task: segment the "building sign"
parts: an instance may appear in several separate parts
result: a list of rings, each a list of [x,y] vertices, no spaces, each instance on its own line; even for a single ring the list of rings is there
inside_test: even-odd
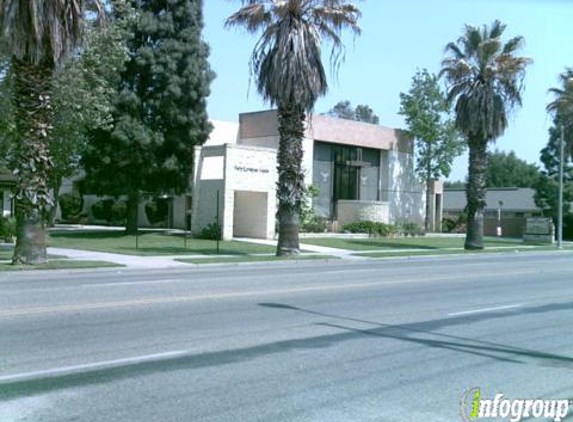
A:
[[[256,168],[243,166],[235,165],[235,170],[239,172],[255,174],[257,173],[262,174],[268,174],[271,172],[267,169],[261,168]]]
[[[547,235],[551,234],[552,230],[552,220],[548,218],[527,218],[526,225],[526,229],[525,233],[533,235]]]
[[[525,233],[523,238],[525,242],[544,243],[553,243],[555,238],[555,228],[551,219],[549,218],[541,218],[527,218],[526,223]]]

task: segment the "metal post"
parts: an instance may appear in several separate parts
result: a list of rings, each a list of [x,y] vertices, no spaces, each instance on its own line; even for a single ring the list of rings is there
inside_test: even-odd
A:
[[[139,228],[139,196],[138,198],[136,208],[135,229],[136,227],[135,234],[135,246],[136,250],[138,250],[139,244],[139,238],[138,234]]]
[[[185,210],[184,215],[184,220],[183,218],[184,226],[184,249],[188,248],[187,247],[187,230],[187,214]]]
[[[216,221],[218,232],[217,236],[216,249],[217,254],[221,253],[220,252],[220,240],[222,233],[222,228],[220,222],[220,208],[219,204],[220,200],[220,192],[221,191],[217,190],[217,194],[216,215]]]
[[[559,189],[558,212],[558,248],[562,250],[563,244],[563,195],[564,173],[564,157],[565,143],[564,126],[561,125],[560,165],[559,172]]]
[[[502,212],[502,208],[504,204],[504,202],[500,200],[498,203],[498,209],[497,228],[497,233],[496,233],[498,237],[502,237],[503,236],[502,229],[501,220]]]

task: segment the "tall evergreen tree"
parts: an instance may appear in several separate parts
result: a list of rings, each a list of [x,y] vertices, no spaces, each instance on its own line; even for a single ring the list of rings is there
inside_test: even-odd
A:
[[[194,147],[207,141],[211,129],[206,110],[206,99],[210,93],[210,84],[214,76],[208,63],[209,48],[202,38],[203,21],[201,0],[131,0],[137,16],[132,27],[133,36],[128,42],[129,58],[122,73],[111,130],[100,129],[94,132],[83,160],[83,165],[87,173],[86,184],[94,193],[128,197],[127,233],[133,233],[137,226],[137,209],[142,195],[179,194],[187,190],[192,172]]]

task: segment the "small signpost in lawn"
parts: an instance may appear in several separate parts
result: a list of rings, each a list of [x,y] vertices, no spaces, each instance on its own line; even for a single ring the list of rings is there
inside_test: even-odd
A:
[[[218,255],[220,252],[220,242],[222,234],[222,230],[220,222],[220,192],[221,191],[217,190],[216,201],[217,199],[216,210],[216,224],[217,232],[216,239],[217,237],[216,244],[216,249]]]
[[[523,238],[524,242],[543,243],[553,244],[555,241],[555,227],[551,218],[534,217],[536,218],[527,218],[525,232]]]
[[[138,204],[136,212],[135,223],[135,249],[138,250],[139,246],[139,204]]]

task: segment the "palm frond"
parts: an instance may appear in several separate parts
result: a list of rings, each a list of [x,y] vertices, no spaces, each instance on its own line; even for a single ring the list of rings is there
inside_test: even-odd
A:
[[[225,26],[228,27],[239,26],[246,27],[249,32],[254,32],[270,24],[272,20],[272,15],[269,9],[263,3],[252,3],[244,6],[226,20]]]
[[[87,5],[91,5],[94,12],[103,14],[103,6],[99,0],[25,0],[0,0],[0,32],[4,49],[17,58],[36,63],[46,60],[50,60],[57,64],[67,55],[75,49],[81,37],[84,14]]]
[[[327,80],[322,59],[322,49],[323,41],[328,41],[331,46],[331,63],[335,70],[344,56],[344,46],[341,38],[343,31],[348,30],[356,35],[361,33],[358,23],[360,11],[355,5],[344,0],[242,0],[242,7],[227,19],[226,27],[244,27],[250,32],[261,34],[252,54],[250,65],[252,74],[256,80],[256,85],[263,98],[272,105],[294,102],[306,110],[311,111],[318,97],[325,94],[328,88]]]
[[[449,43],[445,49],[446,56],[442,62],[440,77],[444,78],[448,86],[447,98],[450,103],[455,103],[456,125],[459,130],[469,136],[490,140],[496,138],[502,134],[507,126],[508,114],[515,108],[521,105],[522,99],[521,94],[524,88],[523,84],[526,68],[533,61],[526,57],[521,57],[514,55],[523,45],[523,37],[515,37],[503,44],[501,38],[506,28],[504,24],[495,20],[492,25],[479,28],[466,25],[464,35],[455,43]]]
[[[568,126],[573,124],[573,69],[568,68],[566,71],[560,74],[559,79],[560,87],[555,87],[548,90],[554,96],[554,100],[547,105],[547,111],[561,118]]]

